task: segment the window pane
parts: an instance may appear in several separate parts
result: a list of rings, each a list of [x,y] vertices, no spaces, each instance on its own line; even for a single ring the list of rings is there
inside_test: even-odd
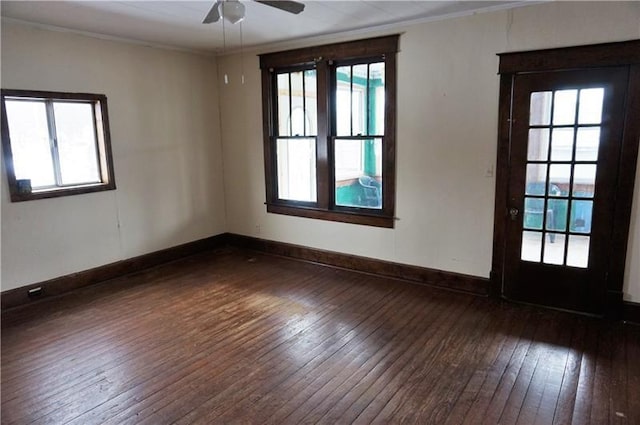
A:
[[[528,195],[544,195],[545,193],[547,165],[543,164],[528,164],[526,174],[526,186],[525,193]]]
[[[385,67],[384,62],[370,64],[369,71],[369,84],[370,88],[369,92],[370,112],[369,117],[370,121],[369,126],[369,134],[374,135],[384,135],[384,119],[385,97]]]
[[[593,88],[591,89],[584,89],[580,91],[580,97],[578,123],[581,124],[600,124],[601,122],[603,102],[604,92],[604,88]]]
[[[303,72],[294,72],[290,74],[291,82],[291,107],[292,135],[295,136],[301,136],[305,135],[305,117],[303,97]]]
[[[365,140],[339,139],[335,140],[335,205],[377,209],[382,209],[382,140],[378,138]]]
[[[560,90],[555,92],[554,104],[553,121],[553,125],[561,125],[574,124],[575,120],[575,116],[577,95],[577,90]]]
[[[345,66],[336,68],[336,126],[338,136],[347,136],[351,135],[351,66]]]
[[[316,202],[317,198],[316,191],[316,146],[315,139],[311,138],[304,139],[277,139],[277,146],[278,199],[282,199],[299,201]]]
[[[545,233],[545,239],[544,256],[543,263],[549,264],[562,265],[564,262],[565,238],[565,234]]]
[[[278,120],[278,135],[285,136],[290,136],[290,96],[289,77],[289,73],[277,74],[277,76]]]
[[[529,129],[528,150],[528,161],[546,161],[548,157],[549,137],[549,129]]]
[[[579,128],[577,132],[576,149],[576,161],[596,161],[598,158],[598,152],[600,140],[600,127],[588,127],[586,128]]]
[[[590,236],[584,236],[570,235],[568,243],[567,260],[567,265],[575,267],[586,268],[588,267],[590,240]]]
[[[521,259],[525,261],[536,262],[540,262],[541,258],[542,237],[542,233],[538,232],[524,231],[522,236]]]
[[[15,101],[7,99],[5,103],[16,179],[30,179],[32,188],[36,188],[55,185],[55,176],[51,151],[45,104],[43,101]]]
[[[357,65],[353,66],[351,101],[352,113],[352,135],[367,135],[367,79],[368,75],[367,70],[367,64],[363,65]]]
[[[551,155],[551,161],[570,161],[572,158],[574,129],[570,128],[556,128],[552,130]]]
[[[573,200],[571,208],[571,218],[570,231],[578,233],[590,233],[591,231],[593,201],[581,200]]]
[[[62,184],[70,184],[93,183],[101,181],[98,161],[97,144],[94,123],[93,108],[91,104],[85,103],[57,103],[53,104],[54,110]]]
[[[589,197],[593,197],[595,189],[596,168],[596,164],[576,164],[574,170],[573,196]]]
[[[545,92],[537,92],[531,93],[530,106],[530,125],[548,125],[550,124],[552,92],[549,91]]]
[[[316,70],[307,70],[304,72],[305,84],[305,103],[306,135],[311,136],[317,135],[317,85]]]

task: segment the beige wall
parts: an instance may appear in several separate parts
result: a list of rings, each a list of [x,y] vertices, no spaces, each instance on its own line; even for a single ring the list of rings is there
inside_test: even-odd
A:
[[[20,203],[9,203],[6,184],[2,183],[2,291],[227,231],[312,247],[487,277],[490,270],[495,179],[487,172],[495,167],[498,85],[496,52],[513,51],[640,38],[640,3],[557,2],[391,29],[383,33],[403,33],[398,61],[399,85],[398,101],[397,216],[396,229],[385,229],[268,214],[265,210],[260,84],[257,58],[249,53],[244,56],[245,85],[240,85],[241,61],[238,54],[214,60],[192,55],[7,24],[2,27],[2,87],[105,93],[109,100],[117,191]],[[625,299],[640,302],[640,175],[637,180],[624,292]],[[222,74],[227,73],[231,84],[223,85]],[[322,43],[346,38],[322,37]],[[302,43],[288,43],[288,47],[299,47]]]
[[[2,173],[2,291],[214,235],[225,231],[223,179],[215,60],[191,54],[108,41],[60,32],[54,32],[3,22],[1,37],[2,49],[1,82],[3,88],[102,93],[107,94],[117,190],[92,194],[17,203],[10,203],[4,171]]]
[[[240,85],[240,58],[237,54],[219,59],[219,78],[226,191],[227,231],[237,233],[324,249],[486,277],[490,272],[493,228],[494,177],[487,172],[495,167],[498,98],[497,53],[502,52],[635,39],[640,37],[640,3],[557,2],[393,29],[386,33],[402,32],[398,66],[397,193],[397,220],[395,229],[383,229],[270,214],[265,211],[260,89],[258,62],[254,55],[244,54],[246,84]],[[640,223],[637,204],[640,200],[640,182],[636,187],[636,205],[634,210],[625,288],[625,300],[640,301]],[[230,84],[222,84],[223,73],[229,74]]]

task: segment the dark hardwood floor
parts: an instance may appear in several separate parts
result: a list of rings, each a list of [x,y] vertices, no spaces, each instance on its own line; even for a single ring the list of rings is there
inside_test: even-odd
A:
[[[215,424],[382,423],[457,424],[640,424],[640,328],[559,312],[543,310],[285,259],[230,249],[202,254],[122,278],[2,313],[1,415],[3,424]]]

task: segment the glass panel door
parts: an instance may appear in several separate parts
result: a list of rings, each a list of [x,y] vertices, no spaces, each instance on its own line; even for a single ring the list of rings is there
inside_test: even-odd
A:
[[[612,189],[617,184],[627,72],[624,68],[575,71],[545,72],[518,75],[514,77],[509,156],[508,216],[506,231],[505,268],[503,293],[509,298],[533,303],[589,312],[602,312],[606,290],[606,275],[611,247],[615,198]]]

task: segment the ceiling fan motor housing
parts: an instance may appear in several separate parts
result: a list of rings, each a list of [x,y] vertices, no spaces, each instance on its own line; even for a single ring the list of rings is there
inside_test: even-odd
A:
[[[243,20],[245,16],[245,7],[240,1],[236,0],[229,0],[222,2],[221,7],[222,16],[226,19],[233,24],[237,23]]]

